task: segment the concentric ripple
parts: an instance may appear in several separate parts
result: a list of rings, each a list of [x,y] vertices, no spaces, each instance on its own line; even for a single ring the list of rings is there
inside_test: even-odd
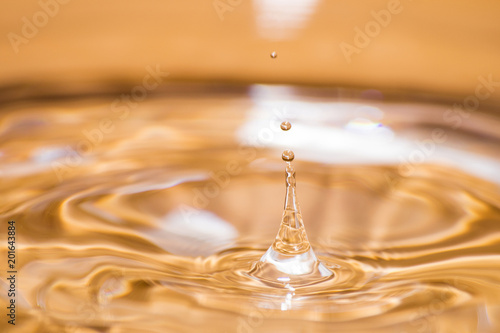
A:
[[[300,174],[297,185],[309,242],[320,262],[333,274],[302,283],[277,278],[271,282],[255,272],[260,259],[274,239],[281,219],[284,191],[282,165],[273,162],[277,152],[235,142],[233,131],[245,121],[243,115],[234,115],[233,110],[214,109],[209,119],[220,131],[192,122],[197,112],[188,113],[193,103],[204,108],[208,101],[169,101],[178,110],[164,114],[161,102],[151,102],[141,115],[141,126],[125,121],[98,146],[58,174],[53,162],[66,164],[66,145],[76,148],[82,128],[89,128],[101,116],[84,108],[73,110],[71,117],[59,110],[46,110],[53,122],[27,122],[34,110],[3,116],[0,150],[3,155],[0,210],[1,220],[16,220],[19,226],[19,312],[24,332],[344,332],[456,332],[494,332],[500,325],[500,193],[498,186],[453,168],[428,164],[417,167],[411,177],[400,176],[397,166],[363,165],[349,166],[293,161]],[[23,137],[9,128],[36,127],[33,137]]]
[[[214,200],[211,212],[189,211],[191,220],[183,220],[182,203],[169,205],[194,189],[207,183],[192,175],[173,175],[177,183],[164,179],[152,184],[145,175],[156,171],[134,171],[135,185],[126,185],[128,171],[117,177],[120,181],[104,184],[97,178],[95,184],[75,181],[64,185],[77,190],[65,199],[63,191],[52,191],[28,203],[30,209],[16,219],[39,219],[40,223],[25,230],[25,239],[30,241],[23,249],[23,297],[26,308],[36,308],[51,319],[50,324],[74,331],[81,327],[119,327],[130,330],[138,320],[152,324],[149,330],[177,329],[156,321],[160,315],[192,330],[197,324],[181,321],[179,313],[195,313],[201,321],[215,315],[228,320],[217,327],[238,327],[238,318],[247,318],[252,313],[265,319],[259,328],[273,327],[273,322],[290,318],[303,322],[342,325],[355,320],[360,329],[375,322],[402,328],[411,322],[419,328],[423,318],[462,309],[473,312],[479,299],[499,296],[498,256],[493,253],[500,246],[498,218],[498,210],[475,196],[457,191],[458,183],[440,184],[439,195],[434,192],[436,174],[450,171],[433,168],[417,182],[423,188],[418,197],[401,188],[393,196],[373,178],[387,173],[387,168],[349,169],[339,171],[331,184],[340,184],[363,173],[372,185],[359,187],[358,195],[369,196],[376,211],[392,200],[399,200],[399,209],[383,216],[388,221],[399,216],[400,210],[411,209],[427,197],[438,195],[448,201],[438,201],[426,217],[428,223],[442,222],[438,238],[435,231],[415,235],[402,246],[395,230],[384,243],[387,248],[376,248],[383,243],[364,244],[362,234],[351,235],[352,239],[342,243],[335,238],[318,237],[328,226],[337,230],[330,235],[354,233],[358,229],[346,222],[327,226],[314,220],[311,229],[318,258],[334,274],[312,283],[296,286],[283,279],[281,285],[256,278],[252,272],[272,237],[267,236],[275,227],[270,218],[261,222],[259,233],[252,231],[245,218],[238,220],[221,203],[232,206],[249,191],[269,191],[269,185],[280,187],[278,172],[262,172],[243,174],[236,178],[228,189],[231,194]],[[306,206],[314,201],[314,190],[327,195],[331,190],[348,199],[351,189],[303,185]],[[236,215],[251,216],[252,207],[247,207]],[[313,177],[304,183],[309,185],[316,175],[306,173],[303,178]],[[38,234],[50,225],[51,235]],[[413,188],[418,184],[410,180],[406,186]],[[458,219],[447,211],[462,215]],[[408,231],[401,230],[402,238]],[[384,229],[378,229],[380,238]]]

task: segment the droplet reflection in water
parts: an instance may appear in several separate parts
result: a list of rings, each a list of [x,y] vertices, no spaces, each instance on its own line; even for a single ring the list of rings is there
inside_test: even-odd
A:
[[[274,59],[277,58],[277,52],[273,51],[270,55],[270,57]]]

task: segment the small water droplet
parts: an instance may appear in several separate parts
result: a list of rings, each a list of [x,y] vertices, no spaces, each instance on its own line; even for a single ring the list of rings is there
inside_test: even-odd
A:
[[[277,52],[274,51],[270,54],[271,58],[275,59],[277,56]]]
[[[287,121],[285,121],[281,123],[280,127],[283,131],[287,131],[290,130],[291,127],[291,123]]]
[[[294,160],[294,152],[292,150],[286,149],[288,150],[283,151],[282,155],[282,159],[287,162],[290,162]]]

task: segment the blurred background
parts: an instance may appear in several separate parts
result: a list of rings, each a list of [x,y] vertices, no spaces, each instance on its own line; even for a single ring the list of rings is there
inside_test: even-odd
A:
[[[162,70],[170,73],[168,81],[186,81],[256,83],[284,83],[372,88],[384,91],[410,91],[428,96],[462,98],[472,93],[478,83],[478,76],[492,75],[494,81],[500,81],[500,2],[493,0],[472,1],[390,0],[358,1],[286,0],[133,1],[26,0],[21,2],[6,1],[0,15],[0,84],[5,87],[29,82],[87,84],[109,80],[142,80],[146,66],[160,65]],[[500,100],[500,88],[482,105],[493,104]],[[271,61],[269,53],[277,51],[279,61]]]

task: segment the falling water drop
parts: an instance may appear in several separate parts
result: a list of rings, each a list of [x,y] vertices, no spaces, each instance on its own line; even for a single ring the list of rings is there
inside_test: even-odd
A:
[[[280,128],[284,131],[287,131],[291,129],[291,123],[287,121],[285,121],[280,124]]]
[[[286,149],[288,150],[283,151],[282,156],[283,161],[287,162],[291,162],[293,161],[295,156],[294,157],[294,152],[292,150]]]
[[[270,54],[271,58],[275,59],[277,56],[277,52],[274,51]]]

